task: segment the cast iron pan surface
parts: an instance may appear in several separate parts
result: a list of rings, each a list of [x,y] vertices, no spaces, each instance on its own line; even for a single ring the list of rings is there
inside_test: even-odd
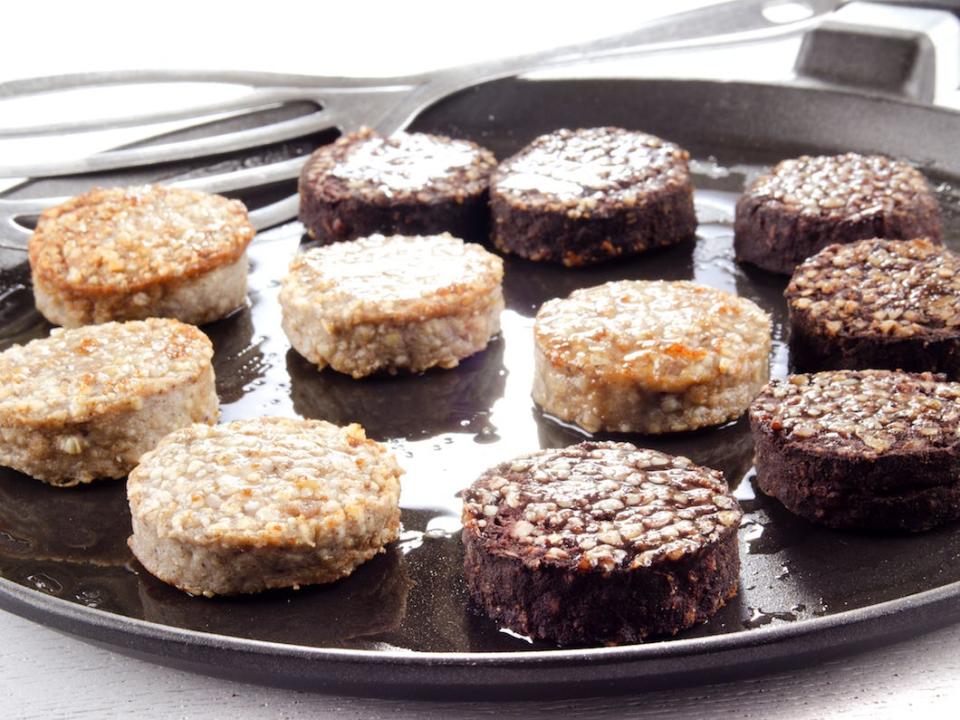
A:
[[[272,414],[362,423],[369,435],[392,446],[404,467],[402,536],[387,552],[335,584],[240,598],[196,599],[165,585],[144,571],[125,546],[131,526],[123,481],[70,489],[55,489],[12,471],[0,470],[0,603],[7,609],[128,652],[195,670],[250,680],[368,694],[579,693],[697,682],[805,662],[932,628],[960,617],[960,528],[951,527],[912,537],[832,531],[806,523],[754,490],[751,437],[745,418],[715,429],[661,437],[607,436],[685,456],[723,471],[747,513],[740,532],[742,567],[739,595],[711,621],[677,637],[629,647],[561,650],[511,634],[470,609],[463,582],[457,493],[487,467],[522,452],[577,443],[586,436],[539,414],[530,401],[533,317],[544,300],[613,279],[690,279],[747,297],[771,312],[774,324],[773,376],[788,372],[784,279],[736,265],[732,256],[732,219],[735,199],[748,179],[777,160],[800,152],[877,151],[911,159],[927,170],[941,200],[949,246],[960,246],[960,198],[951,185],[960,172],[948,152],[959,128],[956,114],[865,97],[780,87],[682,81],[503,81],[474,87],[422,113],[412,128],[476,139],[504,158],[540,133],[562,126],[618,125],[654,132],[691,149],[700,229],[695,242],[594,268],[571,270],[506,258],[504,331],[487,349],[455,369],[356,381],[328,370],[321,373],[291,350],[280,328],[277,290],[288,263],[304,239],[296,221],[261,233],[251,249],[250,307],[205,328],[216,346],[215,364],[223,421]],[[0,312],[2,348],[50,332],[34,309],[26,265],[3,270]],[[170,166],[151,177],[91,176],[26,185],[17,194],[65,194],[104,184],[203,174],[204,168]],[[282,152],[296,156],[331,138],[327,134],[283,146]],[[292,190],[289,186],[242,198],[254,207]]]

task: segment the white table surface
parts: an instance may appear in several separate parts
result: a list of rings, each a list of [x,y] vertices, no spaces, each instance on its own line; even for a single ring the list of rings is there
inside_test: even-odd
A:
[[[268,718],[319,717],[364,718],[521,716],[528,717],[700,717],[708,711],[717,717],[844,718],[957,717],[960,712],[960,626],[953,626],[894,645],[792,672],[688,689],[651,692],[636,696],[489,704],[377,700],[306,693],[243,684],[191,674],[122,656],[0,611],[0,718],[106,718],[135,715],[139,718]],[[490,0],[458,18],[447,3],[414,2],[313,7],[284,0],[255,4],[176,1],[149,8],[137,3],[102,3],[95,14],[86,3],[31,2],[4,8],[6,35],[0,46],[0,80],[53,73],[143,67],[251,69],[331,75],[385,75],[419,71],[602,36],[666,11],[663,5],[594,0],[589,3],[564,2],[527,8],[505,0]],[[786,59],[765,54],[759,64],[754,49],[733,60],[775,74]],[[703,4],[695,1],[671,3],[672,9]]]

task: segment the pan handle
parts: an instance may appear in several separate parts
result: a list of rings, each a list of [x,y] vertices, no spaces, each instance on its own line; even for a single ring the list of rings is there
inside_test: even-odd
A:
[[[872,3],[877,4],[935,10],[940,10],[950,12],[960,18],[960,4],[955,0],[871,0]]]
[[[955,93],[960,83],[960,20],[955,16],[956,2],[949,11],[932,2],[850,2],[826,18],[815,28],[805,33],[794,67],[799,79],[817,85],[838,86],[902,98],[926,104],[942,101]]]

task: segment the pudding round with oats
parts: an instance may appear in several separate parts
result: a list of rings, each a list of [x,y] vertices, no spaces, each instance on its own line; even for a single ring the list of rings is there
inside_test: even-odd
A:
[[[283,311],[282,326],[294,349],[321,369],[327,366],[357,378],[379,372],[422,371],[435,366],[452,369],[463,359],[484,349],[500,328],[500,314],[504,306],[502,287],[503,261],[480,246],[444,234],[435,236],[374,236],[308,250],[295,258],[283,283],[279,298]]]
[[[869,239],[846,245],[831,245],[799,265],[785,291],[790,321],[790,344],[792,363],[800,371],[839,369],[881,369],[942,372],[954,379],[960,378],[960,256],[926,239],[898,240]]]
[[[73,329],[54,329],[49,337],[7,349],[0,357],[0,463],[54,485],[67,486],[103,478],[121,478],[135,466],[141,456],[172,430],[198,422],[213,423],[218,415],[218,401],[214,385],[213,346],[199,329],[172,319],[150,319],[145,321],[113,322]]]
[[[256,233],[241,201],[192,190],[157,185],[126,188],[94,189],[44,211],[29,242],[29,257],[36,307],[52,323],[68,327],[119,320],[171,317],[196,325],[217,321],[245,303],[248,267],[246,249]]]
[[[535,370],[533,399],[547,413],[589,431],[660,433],[691,430],[725,422],[739,417],[769,378],[770,316],[749,300],[716,289],[684,281],[623,281],[577,290],[568,297],[544,303],[535,320]]]
[[[941,240],[942,224],[938,201],[922,173],[905,162],[880,156],[847,153],[834,156],[803,156],[783,161],[751,183],[736,205],[734,247],[737,260],[752,264],[767,271],[790,275],[801,262],[831,244],[848,243],[867,238],[905,239],[927,237],[936,242]]]
[[[191,594],[213,595],[251,593],[267,589],[336,581],[381,552],[399,533],[400,468],[386,447],[367,438],[359,424],[340,427],[321,421],[270,417],[237,421],[218,426],[195,425],[170,434],[130,473],[127,488],[134,529],[129,544],[135,556],[151,574]]]
[[[470,141],[423,133],[399,132],[385,138],[368,128],[362,128],[316,150],[304,166],[299,181],[299,215],[308,236],[324,244],[380,233],[386,234],[427,235],[447,231],[457,236],[480,240],[485,236],[488,223],[488,195],[489,175],[497,164],[491,152]]]
[[[756,452],[757,485],[763,492],[780,500],[788,510],[808,520],[828,527],[876,530],[921,531],[960,520],[960,383],[943,381],[943,376],[876,370],[841,370],[795,375],[771,382],[750,406],[750,419]]]
[[[687,151],[670,142],[649,134],[612,127],[576,129],[561,129],[539,137],[515,155],[501,162],[491,179],[492,242],[499,250],[537,261],[558,262],[572,268],[630,255],[692,239],[697,226]]]
[[[488,470],[464,493],[463,534],[467,586],[473,599],[489,616],[516,632],[564,645],[638,643],[649,636],[670,635],[708,619],[737,592],[739,564],[737,533],[742,514],[720,472],[696,465],[689,460],[623,443],[587,442],[565,448],[545,450],[516,458]]]

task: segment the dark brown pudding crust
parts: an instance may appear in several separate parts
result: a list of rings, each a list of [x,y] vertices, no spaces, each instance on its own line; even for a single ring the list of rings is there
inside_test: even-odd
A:
[[[586,442],[562,449],[543,450],[488,469],[464,494],[465,576],[473,601],[492,618],[516,632],[566,645],[635,643],[656,635],[671,635],[711,617],[737,590],[739,563],[737,532],[742,514],[719,471],[696,466],[690,460],[636,447],[628,443]]]
[[[488,225],[488,181],[497,162],[491,152],[472,142],[419,133],[398,133],[386,139],[365,127],[316,150],[304,166],[299,180],[300,202],[299,216],[308,235],[324,244],[374,234],[430,235],[446,231],[460,238],[479,240],[484,239]]]
[[[849,368],[877,368],[941,372],[954,379],[960,377],[960,257],[926,239],[899,241],[872,239],[845,245],[829,246],[799,266],[785,291],[790,317],[790,349],[795,367],[802,371]]]
[[[877,530],[922,531],[960,519],[960,385],[929,373],[915,374],[876,370],[844,370],[794,376],[771,382],[750,407],[750,420],[755,444],[757,481],[761,491],[780,500],[790,511],[813,522],[831,527]]]
[[[676,243],[692,238],[697,226],[688,166],[689,154],[678,146],[651,135],[617,128],[608,127],[576,130],[563,129],[537,138],[519,153],[501,163],[491,179],[492,240],[498,249],[533,260],[559,262],[567,266],[580,266]]]
[[[908,164],[881,156],[867,156],[849,153],[837,156],[804,156],[779,162],[771,172],[756,179],[737,202],[734,244],[737,259],[775,273],[791,274],[799,263],[831,244],[870,238],[906,239],[926,237],[940,243],[942,229],[938,203],[923,175]]]

